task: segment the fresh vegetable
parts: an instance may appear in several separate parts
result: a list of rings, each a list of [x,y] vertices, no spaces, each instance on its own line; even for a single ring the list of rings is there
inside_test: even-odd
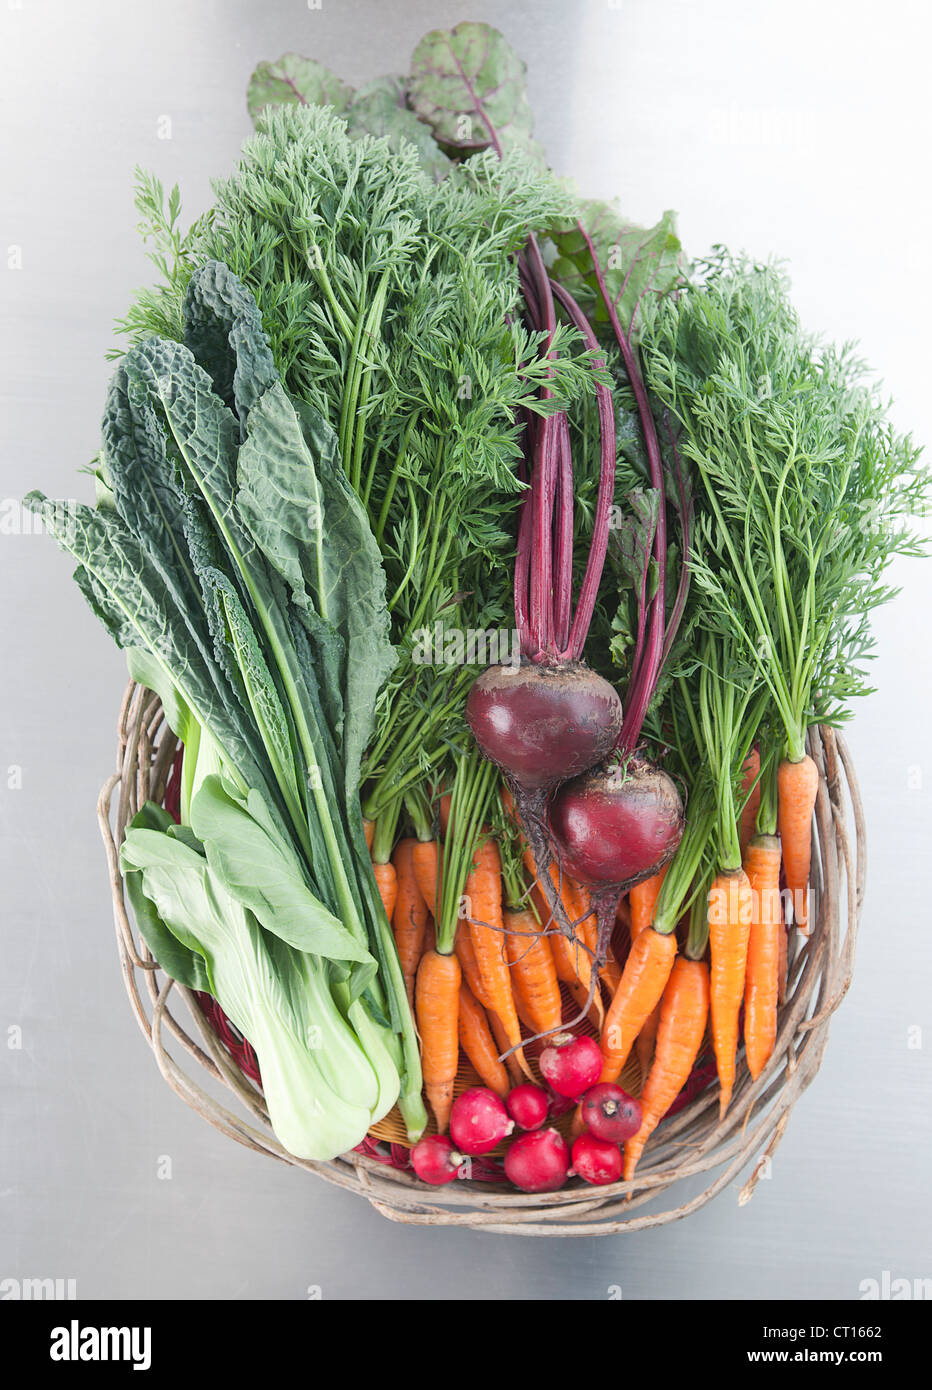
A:
[[[682,955],[676,960],[664,991],[654,1060],[640,1097],[643,1116],[639,1130],[626,1141],[624,1152],[624,1178],[630,1182],[647,1141],[685,1084],[691,1072],[704,1037],[709,1010],[710,988],[708,969],[704,961]]]
[[[493,1037],[485,1011],[473,994],[467,983],[465,979],[461,982],[458,1021],[460,1045],[486,1086],[500,1097],[505,1097],[509,1089],[508,1072],[499,1059],[498,1047]]]
[[[606,1016],[601,1041],[602,1066],[597,1081],[614,1082],[620,1074],[638,1035],[646,1020],[661,998],[672,968],[677,949],[676,937],[672,932],[662,933],[651,927],[641,932],[632,944],[619,986]]]
[[[450,1132],[452,1140],[464,1154],[481,1155],[492,1151],[513,1131],[514,1123],[500,1097],[490,1090],[481,1088],[470,1088],[454,1100],[450,1116]]]
[[[585,1133],[575,1138],[571,1152],[572,1172],[586,1182],[595,1185],[604,1185],[618,1181],[622,1175],[623,1164],[622,1153],[617,1143],[606,1140],[590,1133]]]
[[[580,1118],[585,1127],[597,1138],[616,1144],[623,1143],[639,1130],[642,1118],[641,1103],[613,1083],[600,1083],[589,1088],[582,1097]]]
[[[570,1151],[565,1141],[555,1129],[549,1128],[519,1135],[509,1146],[504,1157],[505,1173],[510,1182],[521,1191],[535,1193],[556,1191],[566,1183],[570,1166]]]
[[[443,1185],[462,1175],[461,1168],[465,1160],[465,1156],[457,1152],[448,1136],[441,1134],[424,1136],[411,1150],[411,1164],[418,1177],[423,1181],[432,1185]]]
[[[602,1057],[598,1044],[588,1036],[562,1033],[552,1037],[541,1052],[539,1062],[541,1074],[553,1090],[559,1095],[576,1100],[598,1080],[602,1066]]]
[[[420,1040],[425,1091],[439,1131],[443,1133],[448,1126],[459,1056],[458,1013],[461,983],[461,970],[456,956],[432,950],[423,955],[417,974],[415,999],[417,1024]]]
[[[511,1089],[506,1098],[505,1103],[509,1114],[519,1129],[527,1131],[538,1130],[546,1121],[551,1107],[545,1090],[531,1083],[523,1083]]]
[[[414,869],[413,854],[417,841],[410,836],[399,841],[392,855],[396,878],[396,896],[391,920],[394,939],[404,979],[410,1007],[414,1008],[414,990],[417,971],[423,950],[429,911],[418,884]]]

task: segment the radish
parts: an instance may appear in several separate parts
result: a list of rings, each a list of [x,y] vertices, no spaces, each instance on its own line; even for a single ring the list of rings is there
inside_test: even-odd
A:
[[[504,1163],[506,1176],[520,1190],[531,1193],[554,1191],[562,1187],[567,1179],[570,1165],[570,1154],[567,1144],[554,1128],[524,1134],[515,1139],[506,1152]]]
[[[412,1165],[418,1177],[423,1181],[433,1185],[444,1185],[459,1176],[460,1165],[464,1163],[464,1156],[455,1149],[453,1144],[447,1136],[438,1134],[423,1137],[412,1149],[410,1156]]]
[[[531,1083],[522,1083],[511,1090],[504,1101],[509,1114],[519,1128],[526,1131],[533,1131],[539,1129],[547,1118],[550,1108],[550,1103],[546,1093],[543,1089]]]
[[[465,1091],[453,1102],[449,1124],[450,1135],[459,1150],[468,1155],[480,1155],[492,1151],[514,1128],[514,1123],[500,1098],[489,1089],[478,1087]]]
[[[623,1167],[622,1153],[617,1144],[609,1142],[590,1133],[583,1133],[574,1141],[572,1149],[572,1166],[571,1173],[577,1175],[589,1184],[602,1185],[619,1181],[622,1175]]]
[[[617,1144],[623,1143],[637,1133],[641,1126],[642,1118],[642,1108],[639,1102],[614,1083],[600,1083],[590,1088],[583,1096],[581,1106],[581,1118],[588,1131],[597,1138]]]
[[[558,1095],[576,1100],[598,1081],[601,1074],[604,1060],[598,1043],[591,1037],[562,1033],[554,1036],[540,1054],[539,1065],[542,1074],[547,1082]]]

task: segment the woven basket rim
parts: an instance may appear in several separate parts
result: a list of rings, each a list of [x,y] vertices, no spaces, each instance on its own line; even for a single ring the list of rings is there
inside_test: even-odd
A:
[[[525,1236],[586,1236],[640,1230],[682,1219],[714,1198],[756,1157],[755,1165],[738,1196],[739,1205],[747,1202],[786,1130],[793,1106],[819,1070],[832,1016],[850,986],[866,878],[866,841],[863,807],[850,753],[842,734],[824,726],[809,730],[809,751],[820,772],[813,831],[813,924],[806,940],[790,932],[787,997],[779,1012],[777,1039],[772,1056],[755,1083],[740,1052],[733,1101],[723,1121],[717,1119],[717,1089],[711,1086],[659,1127],[646,1149],[634,1180],[597,1188],[579,1183],[549,1194],[528,1194],[481,1182],[455,1182],[443,1188],[429,1187],[407,1171],[389,1167],[363,1153],[352,1152],[326,1163],[298,1159],[284,1150],[271,1131],[261,1091],[244,1076],[205,1017],[193,993],[160,970],[134,929],[125,902],[118,856],[126,825],[145,800],[161,801],[178,745],[154,693],[130,680],[119,708],[117,766],[100,791],[97,812],[108,864],[115,925],[125,987],[138,1024],[168,1085],[218,1131],[256,1152],[317,1174],[332,1184],[365,1197],[384,1216],[402,1224],[459,1226]],[[661,1211],[638,1211],[670,1187],[707,1174],[709,1183],[689,1199]],[[202,1088],[181,1063],[194,1063],[228,1091],[231,1108]],[[168,1007],[171,995],[185,1002],[190,1021],[183,1025]]]

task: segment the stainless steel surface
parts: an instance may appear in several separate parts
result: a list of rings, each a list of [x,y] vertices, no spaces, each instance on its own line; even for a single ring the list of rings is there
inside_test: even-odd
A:
[[[74,1278],[80,1297],[554,1299],[861,1297],[866,1281],[931,1276],[929,1174],[931,1021],[928,845],[932,842],[932,743],[925,704],[930,683],[929,566],[903,562],[893,576],[906,592],[878,618],[877,694],[861,706],[849,733],[869,815],[869,888],[854,985],[836,1019],[822,1073],[797,1106],[769,1178],[739,1210],[736,1185],[686,1223],[621,1239],[541,1242],[393,1227],[360,1201],[243,1151],[198,1121],[163,1085],[128,1010],[118,975],[104,865],[92,808],[111,761],[124,667],[69,580],[69,566],[48,538],[26,534],[12,500],[36,485],[57,496],[91,496],[77,469],[95,453],[113,320],[151,273],[135,230],[131,171],[137,162],[180,184],[191,217],[209,202],[209,177],[225,173],[250,128],[242,93],[254,61],[294,48],[317,56],[354,82],[403,66],[425,30],[471,17],[499,24],[527,59],[539,132],[554,165],[592,195],[618,195],[633,219],[678,207],[686,246],[696,254],[715,241],[790,258],[798,302],[808,324],[834,338],[858,337],[897,402],[896,420],[932,441],[927,342],[932,306],[926,260],[932,235],[927,6],[898,0],[883,5],[724,0],[449,4],[342,0],[215,3],[9,0],[0,11],[2,399],[0,794],[2,917],[0,979],[0,1294],[7,1279]]]

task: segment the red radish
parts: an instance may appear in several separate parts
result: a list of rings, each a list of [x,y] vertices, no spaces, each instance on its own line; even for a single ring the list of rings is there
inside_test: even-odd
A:
[[[563,1033],[554,1036],[540,1054],[539,1064],[542,1075],[557,1094],[575,1100],[597,1082],[601,1074],[604,1060],[599,1044],[591,1037]]]
[[[477,1087],[466,1091],[453,1101],[449,1124],[450,1136],[460,1151],[470,1155],[480,1155],[492,1151],[514,1128],[514,1123],[499,1096],[489,1089]]]
[[[526,1131],[538,1130],[547,1118],[550,1108],[550,1103],[546,1093],[543,1089],[531,1083],[522,1083],[511,1090],[504,1101],[509,1114],[519,1128]]]
[[[423,1137],[412,1149],[410,1154],[412,1166],[420,1179],[432,1185],[444,1185],[459,1176],[460,1165],[464,1163],[464,1156],[456,1150],[450,1139],[445,1135],[436,1134]]]
[[[566,1143],[555,1129],[550,1128],[518,1136],[512,1143],[506,1153],[504,1163],[506,1177],[520,1190],[531,1193],[553,1191],[563,1186],[568,1175],[570,1163],[570,1152]]]
[[[642,1120],[642,1109],[639,1102],[614,1083],[601,1083],[590,1088],[583,1096],[581,1106],[581,1118],[588,1131],[597,1138],[616,1144],[622,1144],[639,1131]]]
[[[592,1185],[603,1185],[619,1181],[622,1175],[623,1167],[622,1153],[618,1145],[598,1137],[590,1133],[583,1133],[574,1142],[572,1149],[572,1172]]]

